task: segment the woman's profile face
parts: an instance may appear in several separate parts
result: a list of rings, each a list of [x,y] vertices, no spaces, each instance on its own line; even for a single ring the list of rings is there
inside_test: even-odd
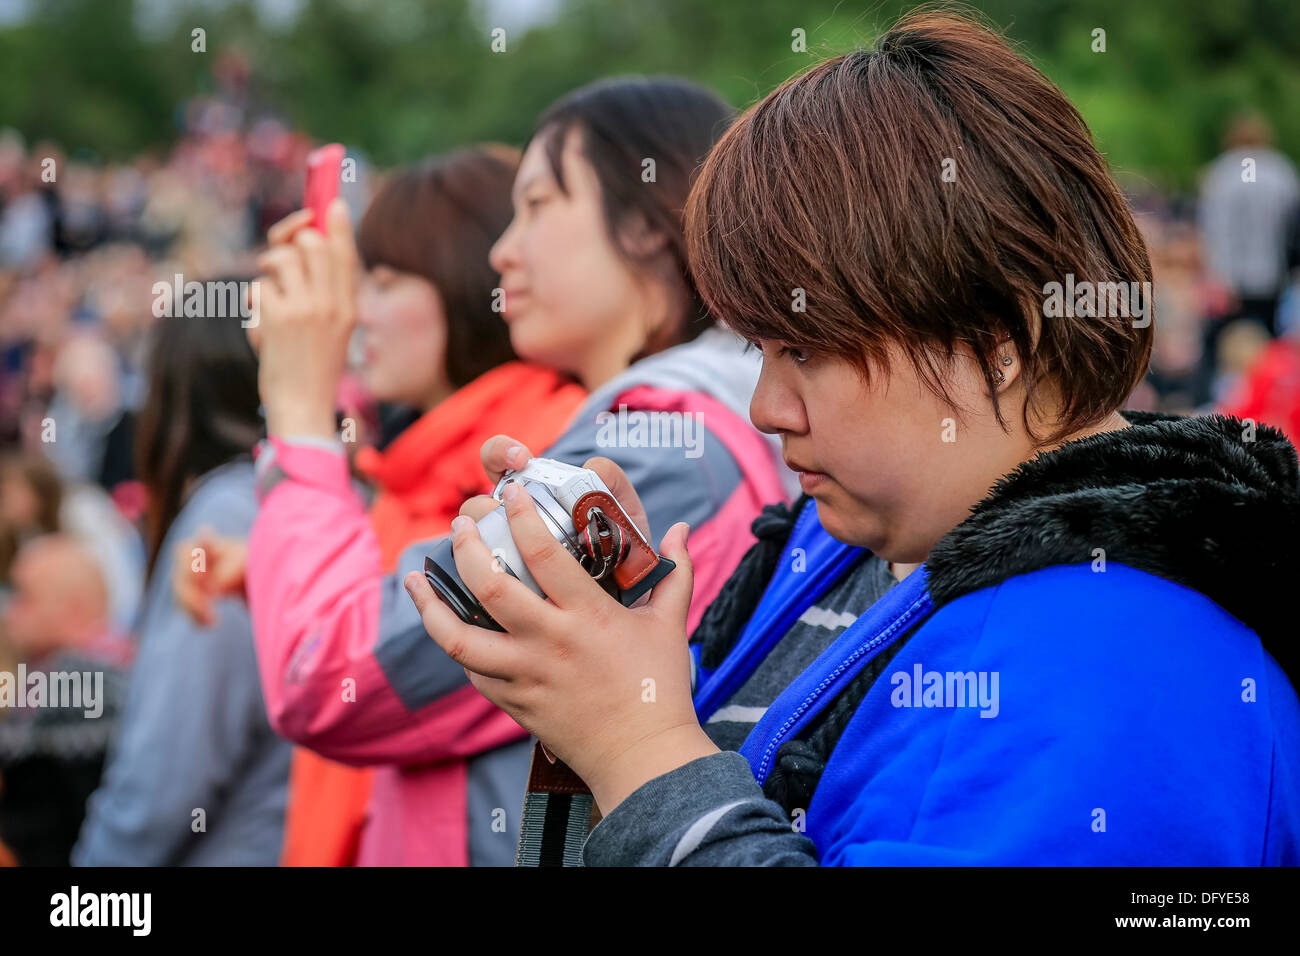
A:
[[[441,299],[434,285],[421,276],[380,264],[364,273],[358,288],[357,323],[361,331],[362,357],[359,373],[371,395],[378,401],[401,403],[426,410],[443,397],[449,388],[446,369],[447,325]]]
[[[575,127],[567,133],[561,155],[566,190],[560,190],[540,137],[535,137],[523,156],[512,193],[514,218],[491,251],[491,264],[501,275],[505,316],[515,352],[522,358],[575,375],[591,387],[624,369],[643,344],[645,336],[637,317],[640,293],[635,274],[612,243],[604,217],[602,194],[596,172],[581,152],[581,134]]]
[[[963,416],[927,387],[899,347],[891,351],[888,371],[874,371],[867,381],[846,359],[784,350],[779,342],[760,342],[764,363],[750,407],[751,421],[762,431],[780,435],[787,464],[800,474],[801,488],[817,501],[821,525],[838,540],[868,548],[890,562],[920,563],[938,539],[967,516],[969,508],[986,494],[994,478],[1020,461],[1014,440],[999,428],[973,355],[957,354],[946,387]],[[1014,412],[1004,397],[1004,414]]]

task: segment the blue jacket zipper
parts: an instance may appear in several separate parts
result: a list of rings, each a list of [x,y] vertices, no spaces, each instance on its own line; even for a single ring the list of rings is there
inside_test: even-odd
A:
[[[707,675],[695,698],[697,714],[702,722],[708,719],[738,687],[730,686],[742,666],[747,663],[755,648],[775,633],[778,639],[794,624],[794,619],[833,584],[862,553],[862,549],[844,545],[844,551],[823,576],[809,576],[809,583],[791,596],[786,604],[776,609],[776,614],[768,625],[756,628],[742,637],[718,668]],[[783,549],[778,568],[786,566],[795,547],[804,544],[800,534],[815,515],[815,507],[810,503],[801,512]],[[765,612],[766,592],[755,612],[755,619]],[[778,579],[774,576],[768,587]]]
[[[785,736],[799,723],[801,718],[812,706],[855,662],[874,649],[883,650],[899,636],[918,611],[930,612],[931,599],[927,588],[899,615],[886,627],[864,644],[860,644],[828,675],[806,696],[770,739],[762,754],[756,776],[760,785],[765,781],[775,754]]]

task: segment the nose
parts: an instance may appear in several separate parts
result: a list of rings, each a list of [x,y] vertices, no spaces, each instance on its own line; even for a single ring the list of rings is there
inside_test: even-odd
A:
[[[782,377],[772,363],[764,361],[750,404],[750,418],[755,427],[762,432],[770,434],[803,434],[806,430],[806,418],[802,402],[798,395]]]
[[[514,217],[503,233],[493,245],[489,254],[489,263],[496,272],[501,275],[517,264],[517,254],[516,229],[517,217]]]
[[[371,327],[374,323],[374,291],[364,276],[359,285],[356,296],[356,320],[359,327]]]

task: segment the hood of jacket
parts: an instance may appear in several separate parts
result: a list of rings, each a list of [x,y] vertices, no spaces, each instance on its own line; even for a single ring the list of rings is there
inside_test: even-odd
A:
[[[926,563],[936,607],[1014,576],[1056,565],[1092,563],[1101,557],[1184,585],[1206,596],[1255,631],[1278,663],[1291,675],[1300,674],[1296,612],[1285,596],[1300,580],[1300,482],[1296,450],[1277,429],[1222,415],[1187,418],[1125,411],[1130,427],[1073,441],[1026,462],[1001,480],[961,523],[933,548]]]

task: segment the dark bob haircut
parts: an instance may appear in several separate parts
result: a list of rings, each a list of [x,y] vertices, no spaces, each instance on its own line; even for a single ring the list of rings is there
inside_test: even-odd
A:
[[[491,308],[499,278],[488,262],[489,250],[512,219],[510,192],[519,161],[519,152],[505,146],[483,145],[461,149],[393,172],[381,185],[358,227],[358,252],[366,270],[382,265],[425,278],[435,286],[444,308],[448,328],[446,366],[450,384],[458,388],[513,358],[507,323]]]

